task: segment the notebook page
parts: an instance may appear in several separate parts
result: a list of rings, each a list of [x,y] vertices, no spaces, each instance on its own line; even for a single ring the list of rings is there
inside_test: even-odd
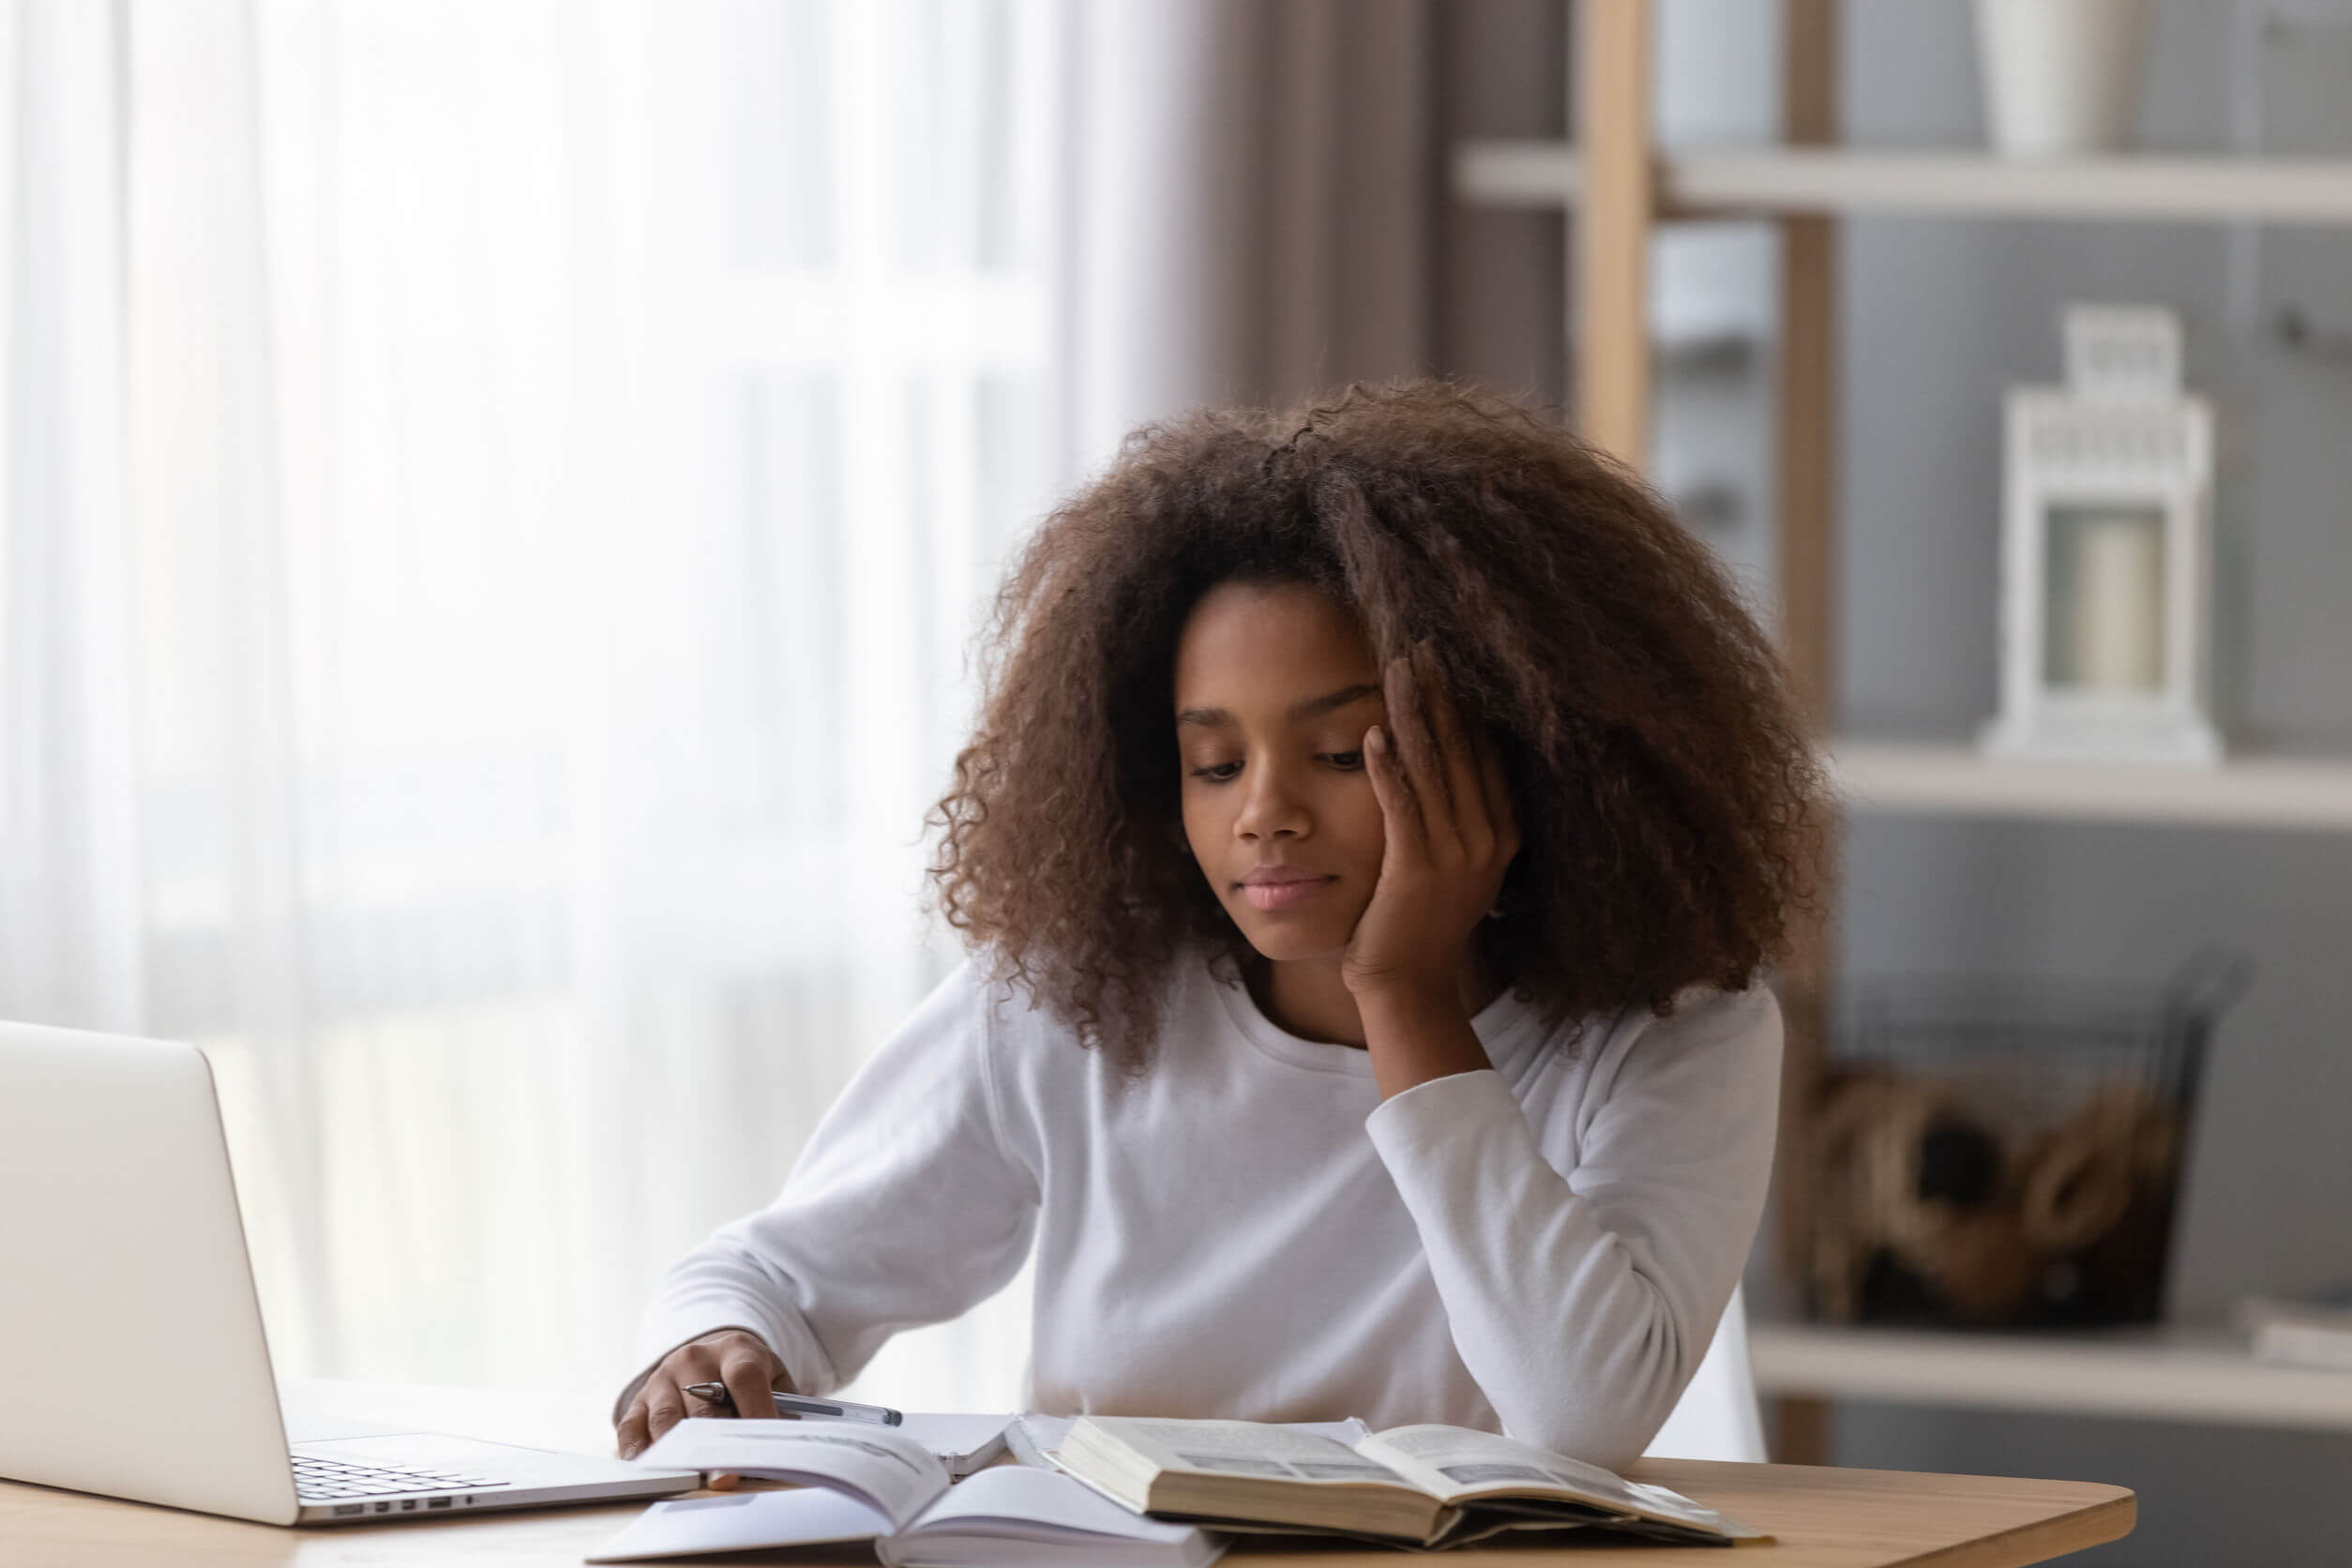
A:
[[[948,1473],[939,1459],[924,1445],[889,1428],[861,1424],[732,1418],[688,1418],[678,1423],[638,1456],[636,1463],[659,1469],[733,1472],[797,1482],[846,1492],[882,1513],[891,1529],[903,1527],[949,1486]]]
[[[1138,1515],[1071,1478],[1053,1471],[1008,1466],[985,1470],[950,1489],[903,1536],[921,1536],[946,1530],[1018,1537],[1052,1531],[1178,1543],[1197,1533],[1193,1527]],[[976,1530],[973,1526],[1003,1523],[1010,1529]]]
[[[888,1530],[888,1521],[874,1510],[838,1492],[812,1488],[780,1491],[757,1491],[656,1503],[583,1560],[589,1562],[626,1562],[675,1556],[869,1540]]]

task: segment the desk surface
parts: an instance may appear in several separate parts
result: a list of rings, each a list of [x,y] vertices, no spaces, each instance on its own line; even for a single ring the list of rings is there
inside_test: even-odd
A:
[[[1776,1545],[1724,1551],[1574,1537],[1453,1550],[1435,1560],[1466,1567],[1554,1560],[1590,1568],[1620,1563],[1662,1568],[1879,1568],[1933,1563],[1937,1568],[2015,1568],[2121,1537],[2133,1527],[2135,1501],[2127,1489],[2098,1484],[1677,1460],[1645,1460],[1632,1470],[1776,1534]],[[638,1502],[339,1527],[287,1529],[0,1481],[0,1564],[74,1563],[79,1568],[389,1568],[402,1564],[520,1568],[576,1563],[642,1509]],[[583,1402],[528,1395],[314,1383],[306,1393],[336,1392],[351,1412],[388,1420],[417,1420],[482,1437],[611,1451],[601,1414]],[[1250,1568],[1337,1568],[1342,1561],[1407,1562],[1397,1552],[1244,1539],[1225,1560]],[[707,1564],[873,1563],[871,1551],[857,1547],[831,1553],[804,1549],[671,1560]]]

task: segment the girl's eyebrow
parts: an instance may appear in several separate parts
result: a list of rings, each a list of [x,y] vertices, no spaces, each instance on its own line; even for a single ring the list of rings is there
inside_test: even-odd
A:
[[[1287,715],[1293,721],[1319,716],[1367,697],[1380,695],[1383,687],[1374,684],[1361,684],[1293,704]],[[1233,716],[1222,708],[1192,708],[1180,711],[1175,717],[1178,724],[1213,728],[1231,724]]]

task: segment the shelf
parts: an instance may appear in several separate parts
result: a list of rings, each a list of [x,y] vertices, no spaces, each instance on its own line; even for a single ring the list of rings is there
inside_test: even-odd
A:
[[[1673,151],[1658,157],[1658,202],[1666,217],[1714,218],[1782,214],[1866,213],[2185,222],[2253,219],[2273,224],[2352,225],[2352,159],[2118,157],[2042,160],[2007,159],[1984,155],[1766,148]],[[1559,142],[1471,140],[1456,147],[1453,179],[1459,198],[1481,206],[1557,208],[1576,204],[1582,192],[1579,160],[1570,144]]]
[[[2229,1425],[2352,1430],[2352,1373],[2275,1365],[2253,1360],[2241,1336],[2225,1330],[2161,1329],[2025,1335],[1757,1322],[1751,1327],[1751,1359],[1759,1394],[1875,1400]]]
[[[1836,744],[1829,760],[1834,786],[1859,809],[1882,811],[1929,811],[1967,815],[2325,830],[2352,830],[2352,760],[2240,757],[2213,768],[2151,763],[2070,762],[1989,759],[1966,746],[1849,742]]]

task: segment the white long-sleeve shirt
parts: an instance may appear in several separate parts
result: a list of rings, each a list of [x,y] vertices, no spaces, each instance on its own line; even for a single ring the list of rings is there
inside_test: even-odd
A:
[[[1507,990],[1471,1020],[1493,1068],[1436,1078],[1381,1103],[1365,1049],[1300,1039],[1273,1025],[1244,989],[1189,961],[1170,988],[1156,1061],[1120,1096],[1114,1065],[970,960],[933,991],[855,1078],[825,1117],[772,1206],[722,1227],[663,1276],[640,1335],[648,1368],[681,1343],[724,1326],[755,1329],[804,1392],[828,1393],[852,1379],[894,1331],[949,1319],[1001,1288],[1037,1250],[1028,1408],[1049,1412],[1453,1424],[1497,1431],[1614,1469],[1640,1455],[1695,1370],[1739,1276],[1760,1214],[1774,1138],[1782,1022],[1771,992],[1691,989],[1665,1019],[1638,1007],[1593,1022],[1571,1054]],[[645,1375],[641,1370],[615,1403],[616,1421]]]

